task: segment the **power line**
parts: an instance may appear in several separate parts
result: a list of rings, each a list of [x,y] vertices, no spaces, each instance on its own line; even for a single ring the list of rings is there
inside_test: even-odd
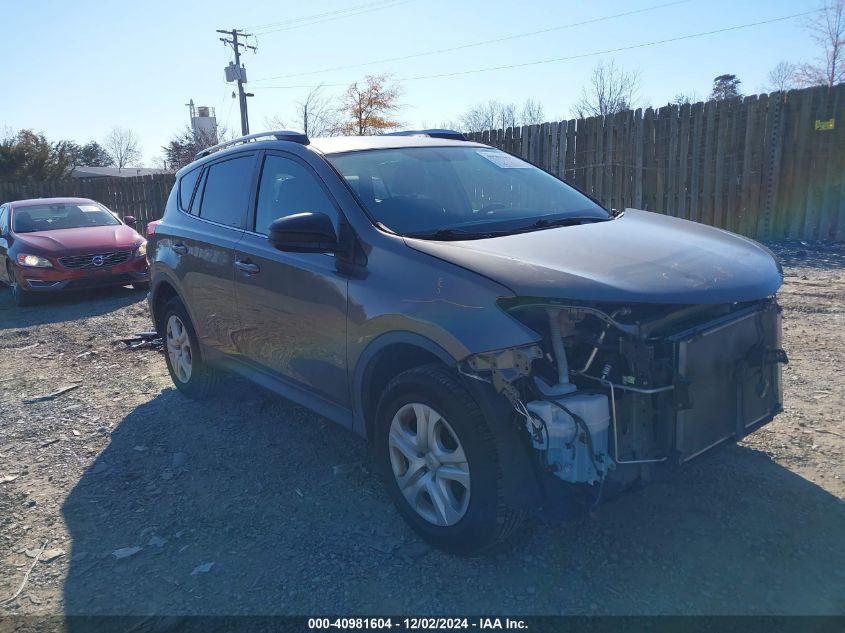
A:
[[[690,2],[692,0],[676,0],[676,1],[591,19],[584,21],[566,24],[534,31],[521,33],[449,47],[422,52],[396,57],[388,58],[366,62],[332,67],[319,70],[261,78],[254,81],[265,81],[297,77],[324,73],[328,72],[358,68],[363,66],[407,60],[432,55],[458,51],[480,46],[514,40],[582,26],[659,9]]]
[[[616,48],[597,51],[564,57],[552,58],[519,63],[437,74],[399,78],[396,80],[401,82],[453,77],[500,70],[505,70],[566,61],[633,50],[722,33],[789,20],[818,12],[814,10],[781,17],[712,30]],[[291,85],[287,86],[262,86],[266,89],[281,89],[314,88],[314,85]],[[320,84],[326,87],[343,87],[347,84]]]
[[[342,12],[329,12],[322,17],[318,16],[311,16],[278,23],[280,26],[276,28],[265,27],[264,29],[257,29],[261,35],[283,31],[320,24],[327,22],[390,8],[416,1],[417,0],[389,0],[388,2],[372,3],[375,6],[367,5],[362,5],[348,9]]]
[[[362,4],[311,15],[298,17],[275,22],[251,26],[246,28],[254,31],[306,21],[342,14],[379,5],[389,4],[397,0],[379,0]]]

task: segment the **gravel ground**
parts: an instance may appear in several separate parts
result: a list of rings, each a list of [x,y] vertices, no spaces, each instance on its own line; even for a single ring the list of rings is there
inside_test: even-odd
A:
[[[0,606],[1,614],[513,614],[845,614],[845,491],[843,457],[845,446],[845,247],[794,243],[775,246],[785,264],[785,345],[792,361],[784,373],[786,412],[738,445],[718,450],[689,464],[673,478],[601,505],[592,516],[567,521],[538,518],[509,552],[469,559],[446,555],[421,543],[395,513],[378,480],[368,471],[363,441],[304,409],[236,379],[213,402],[191,403],[173,389],[160,353],[124,350],[112,340],[150,327],[143,294],[124,289],[69,297],[25,309],[14,308],[6,292],[0,292],[0,601],[14,594],[42,546],[46,548],[19,597]],[[76,387],[46,402],[24,402],[66,386]]]

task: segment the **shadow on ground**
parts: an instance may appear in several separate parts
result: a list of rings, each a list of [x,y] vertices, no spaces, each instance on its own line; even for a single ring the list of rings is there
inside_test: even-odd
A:
[[[12,328],[26,328],[44,324],[68,322],[88,317],[102,315],[146,299],[146,292],[124,287],[110,288],[73,292],[51,295],[38,296],[32,305],[22,307],[14,305],[9,289],[0,285],[0,331]]]
[[[365,469],[363,442],[327,421],[237,381],[224,399],[196,404],[170,389],[130,413],[112,432],[111,442],[67,497],[62,511],[72,539],[72,560],[65,586],[64,605],[66,614],[371,614],[750,613],[843,613],[845,507],[841,501],[755,451],[734,446],[691,464],[675,478],[601,506],[595,517],[564,523],[536,524],[509,552],[472,559],[450,556],[421,545],[396,515],[376,478]]]
[[[845,242],[830,242],[786,240],[767,244],[770,249],[775,253],[783,266],[811,268],[834,270],[845,268]]]

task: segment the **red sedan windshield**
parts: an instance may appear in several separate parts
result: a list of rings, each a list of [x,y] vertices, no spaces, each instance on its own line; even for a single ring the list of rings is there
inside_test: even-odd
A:
[[[13,210],[13,224],[12,229],[17,233],[30,233],[42,231],[98,226],[119,225],[120,221],[106,208],[96,203],[59,203],[28,206]]]

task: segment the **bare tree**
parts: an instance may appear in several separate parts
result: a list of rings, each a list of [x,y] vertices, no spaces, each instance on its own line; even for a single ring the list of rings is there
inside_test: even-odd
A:
[[[543,107],[541,103],[530,98],[528,98],[523,105],[520,114],[520,120],[522,125],[535,125],[543,123],[545,120],[545,116]]]
[[[786,61],[781,61],[768,73],[767,82],[764,87],[765,91],[772,92],[779,91],[783,92],[795,88],[796,84],[795,78],[797,69],[795,65]]]
[[[696,94],[694,91],[690,93],[677,93],[670,103],[676,105],[680,106],[694,103],[698,100]]]
[[[113,159],[117,167],[122,168],[136,163],[141,160],[142,154],[139,140],[132,130],[115,125],[109,133],[103,144],[106,149]]]
[[[427,120],[423,120],[420,125],[420,129],[427,129],[431,128],[451,130],[461,130],[462,126],[461,124],[452,120],[441,120],[438,123],[430,125],[428,124]]]
[[[504,104],[494,100],[490,100],[486,103],[481,103],[472,107],[460,117],[461,128],[465,131],[472,133],[493,129],[504,129],[517,126],[517,107],[513,104]]]
[[[845,0],[826,0],[821,7],[807,22],[807,26],[812,38],[821,47],[822,52],[815,63],[804,63],[799,66],[796,73],[796,82],[802,86],[824,85],[831,86],[845,81]]]
[[[399,98],[401,94],[401,88],[392,82],[388,76],[367,76],[363,82],[355,82],[348,87],[337,110],[341,133],[360,136],[378,133],[399,127],[400,123],[390,118],[400,110]]]
[[[323,86],[321,85],[310,90],[305,99],[296,103],[295,127],[302,130],[310,137],[316,137],[335,136],[341,133],[337,106],[328,98],[323,95]],[[266,120],[267,126],[276,129],[283,129],[288,127],[280,117],[276,116]]]
[[[494,101],[491,101],[486,104],[478,104],[473,106],[460,117],[461,128],[465,131],[471,133],[481,132],[488,129],[494,129],[499,103]]]
[[[579,118],[613,114],[630,109],[638,93],[640,82],[640,76],[639,71],[627,71],[617,65],[613,60],[609,62],[600,62],[593,70],[588,85],[583,88],[581,97],[574,107],[574,114]]]

